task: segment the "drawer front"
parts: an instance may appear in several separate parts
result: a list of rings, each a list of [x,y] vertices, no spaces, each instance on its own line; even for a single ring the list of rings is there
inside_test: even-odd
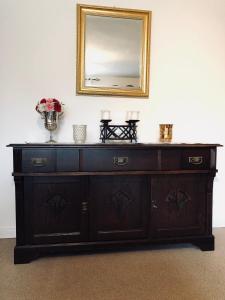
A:
[[[79,150],[73,149],[66,149],[60,148],[62,149],[24,149],[22,155],[22,172],[32,172],[36,173],[49,172],[72,172],[79,171]]]
[[[161,152],[161,170],[180,170],[181,168],[181,152],[183,152],[179,149],[163,149]]]
[[[182,169],[210,169],[210,149],[184,149],[182,152],[182,157],[181,161]]]
[[[81,171],[118,171],[135,170],[139,171],[144,170],[157,170],[158,168],[157,150],[127,150],[123,149],[113,150],[91,149],[93,150],[82,150],[81,155]]]
[[[79,150],[73,149],[65,149],[61,148],[63,149],[57,149],[56,162],[56,171],[59,172],[72,172],[79,171]]]
[[[54,172],[55,170],[55,153],[54,149],[23,149],[22,156],[22,172]]]

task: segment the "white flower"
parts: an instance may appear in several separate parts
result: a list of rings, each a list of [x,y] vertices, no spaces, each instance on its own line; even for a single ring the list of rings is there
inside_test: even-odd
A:
[[[38,109],[40,113],[44,112],[45,110],[45,105],[46,107],[45,103],[41,103],[38,105]]]

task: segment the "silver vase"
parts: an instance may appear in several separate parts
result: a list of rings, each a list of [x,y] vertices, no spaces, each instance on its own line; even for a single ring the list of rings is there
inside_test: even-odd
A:
[[[54,111],[51,111],[47,112],[43,112],[43,115],[45,127],[50,133],[50,137],[49,141],[46,142],[49,143],[55,143],[57,142],[53,139],[52,132],[52,131],[56,130],[58,123],[58,119],[59,115],[58,112]]]

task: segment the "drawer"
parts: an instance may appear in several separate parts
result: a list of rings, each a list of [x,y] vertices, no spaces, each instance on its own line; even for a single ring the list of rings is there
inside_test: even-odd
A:
[[[79,150],[73,149],[65,149],[62,148],[58,149],[24,149],[22,153],[22,172],[32,172],[36,173],[49,172],[68,172],[79,171]]]
[[[55,170],[55,150],[53,149],[23,149],[22,156],[22,172],[54,172]]]
[[[73,149],[65,149],[61,148],[63,149],[57,149],[56,160],[56,171],[61,172],[69,172],[79,171],[79,150]]]
[[[182,169],[210,169],[210,149],[183,149],[181,156],[181,165]]]
[[[136,150],[116,149],[109,149],[105,150],[101,149],[90,149],[92,150],[87,149],[81,151],[81,160],[80,164],[81,171],[112,171],[135,170],[139,171],[146,170],[157,170],[158,168],[157,150],[144,150],[140,149],[140,150],[134,149]]]
[[[180,170],[181,168],[181,155],[182,151],[179,149],[165,149],[161,150],[161,170]]]

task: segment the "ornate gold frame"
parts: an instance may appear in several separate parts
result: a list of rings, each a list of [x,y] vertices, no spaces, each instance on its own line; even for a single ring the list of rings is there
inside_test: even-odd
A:
[[[78,4],[77,7],[77,48],[76,81],[76,90],[78,94],[106,95],[115,96],[147,97],[149,96],[149,80],[150,58],[150,43],[151,21],[151,12],[142,10],[127,9],[108,7],[97,6]],[[86,15],[108,16],[120,18],[139,19],[143,20],[143,32],[142,54],[141,77],[141,89],[134,89],[130,90],[126,89],[99,87],[89,87],[85,86],[84,74],[85,56],[85,21]]]

